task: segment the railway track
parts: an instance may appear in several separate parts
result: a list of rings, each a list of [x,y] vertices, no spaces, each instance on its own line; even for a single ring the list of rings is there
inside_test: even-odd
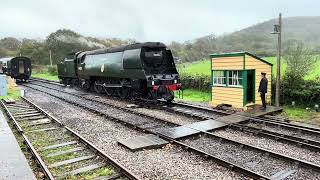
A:
[[[315,139],[320,139],[320,131],[306,127],[300,126],[279,122],[275,122],[268,119],[262,118],[251,117],[248,121],[244,121],[239,123],[230,124],[230,128],[243,131],[249,132],[266,137],[275,139],[279,141],[286,142],[307,148],[313,150],[320,151],[320,142]],[[234,114],[229,112],[224,111],[210,108],[196,106],[183,103],[172,103],[171,105],[158,107],[159,108],[168,111],[181,114],[187,116],[201,120],[210,120],[214,117],[216,113],[227,115]],[[281,128],[292,130],[288,133],[277,132]],[[273,125],[274,129],[271,128],[265,129],[262,127],[266,125]],[[308,138],[310,134],[315,136],[315,138]]]
[[[265,137],[275,139],[282,142],[289,143],[312,150],[320,151],[320,142],[316,140],[320,138],[320,130],[315,129],[307,127],[299,126],[292,124],[285,123],[257,117],[253,118],[253,116],[250,120],[239,123],[234,123],[229,126],[233,129],[253,133]],[[173,102],[169,105],[161,106],[153,106],[153,107],[161,110],[170,111],[174,113],[178,113],[187,116],[201,120],[205,120],[216,119],[217,114],[224,115],[229,115],[234,113],[234,111],[230,110],[229,111],[216,109],[205,107],[198,106],[190,104]],[[114,104],[91,99],[82,95],[74,94],[59,90],[59,89],[42,85],[37,83],[36,85],[47,88],[51,88],[72,95],[89,100],[93,100],[93,101],[124,110],[139,115],[144,115],[129,108],[125,108],[120,106],[115,106]],[[291,130],[284,133],[279,133],[279,127]],[[50,81],[40,80],[37,79],[36,81],[52,84]],[[276,128],[262,128],[266,125],[270,125]],[[311,134],[317,137],[312,139],[307,136]],[[64,85],[54,83],[54,85],[62,86]],[[163,120],[155,117],[154,117],[155,120]],[[307,135],[306,137],[303,135]]]
[[[184,114],[186,115],[195,116],[193,117],[201,116],[202,113],[204,115],[202,119],[207,119],[207,115],[205,114],[210,115],[218,113],[225,115],[229,115],[235,113],[235,111],[226,109],[227,110],[220,110],[218,109],[201,106],[199,106],[191,104],[179,102],[174,102],[170,104],[173,105],[177,107],[178,108],[188,108]],[[295,124],[290,123],[290,120],[286,119],[285,120],[274,117],[268,115],[264,115],[266,116],[260,117],[252,118],[252,120],[259,122],[265,123],[278,126],[282,126],[288,128],[295,128],[299,130],[300,131],[308,131],[312,133],[313,132],[320,132],[320,128],[305,126],[303,126]],[[45,80],[44,79],[32,78],[31,80],[59,86],[65,87],[65,86],[55,81]],[[158,101],[161,102],[163,101]]]
[[[7,104],[1,100],[1,104],[9,117],[18,131],[22,136],[26,145],[34,157],[48,179],[79,179],[90,178],[113,179],[140,179],[116,161],[85,139],[79,134],[63,124],[58,120],[29,100],[22,97],[22,101],[11,104]]]
[[[106,114],[98,110],[76,102],[68,100],[68,99],[60,97],[56,95],[53,95],[43,90],[38,89],[33,87],[31,88],[48,94],[75,105],[82,107],[91,111],[110,118],[123,123],[128,126],[133,127],[142,131],[145,132],[157,135],[169,141],[179,145],[183,147],[201,154],[214,160],[220,164],[227,167],[240,172],[250,177],[256,178],[271,179],[272,177],[262,175],[247,168],[224,159],[218,156],[214,156],[211,152],[206,151],[199,148],[196,148],[187,144],[182,141],[180,141],[173,139],[155,131],[141,127],[133,122],[129,122],[122,119],[115,118],[115,117],[109,114]],[[223,137],[214,135],[214,134],[206,132],[200,132],[203,134],[212,138],[218,139],[222,140],[227,143],[230,143],[237,146],[241,149],[241,148],[245,147],[251,150],[258,151],[267,154],[267,156],[271,155],[273,157],[282,159],[291,163],[298,164],[304,167],[310,168],[318,171],[320,170],[319,165],[311,163],[294,158],[282,155],[271,151],[241,143],[233,141]],[[70,94],[70,95],[77,96],[81,99],[81,95]],[[93,100],[86,99],[90,101],[95,101]],[[106,102],[104,105],[108,105]],[[155,117],[149,117],[151,119]],[[163,121],[165,120],[157,119]],[[56,91],[63,92],[58,90]],[[85,99],[87,98],[82,98]]]
[[[283,128],[294,129],[310,133],[320,133],[320,128],[311,127],[307,126],[303,126],[295,124],[290,123],[276,118],[272,118],[269,116],[265,116],[261,117],[252,117],[251,120],[258,123],[263,123],[271,125],[283,127]],[[180,111],[184,111],[183,108],[193,111],[192,115],[189,113],[190,115],[199,116],[199,114],[203,114],[203,115],[207,114],[209,115],[212,113],[219,113],[227,115],[229,115],[235,113],[231,110],[221,110],[212,108],[197,106],[191,104],[174,102],[170,105],[176,106],[174,107],[178,109],[180,108]],[[209,116],[204,116],[204,120],[205,119]],[[185,112],[186,115],[189,112]]]

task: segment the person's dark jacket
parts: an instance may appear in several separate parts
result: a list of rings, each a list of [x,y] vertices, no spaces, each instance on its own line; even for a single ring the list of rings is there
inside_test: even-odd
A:
[[[258,92],[265,93],[267,93],[267,89],[268,83],[267,77],[266,79],[265,77],[261,79],[259,87]]]

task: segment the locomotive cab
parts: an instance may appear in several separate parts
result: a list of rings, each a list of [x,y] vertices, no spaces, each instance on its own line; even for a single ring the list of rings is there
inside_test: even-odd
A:
[[[147,83],[147,87],[152,89],[151,93],[154,99],[163,98],[168,101],[172,101],[174,97],[173,91],[181,89],[181,83],[179,82],[179,78],[171,51],[166,49],[165,47],[147,47],[142,49],[141,53],[142,65],[146,75]]]

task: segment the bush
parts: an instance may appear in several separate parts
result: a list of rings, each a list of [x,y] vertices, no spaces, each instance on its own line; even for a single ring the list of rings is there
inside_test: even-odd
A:
[[[58,75],[57,70],[57,66],[49,66],[48,69],[48,73],[52,75]]]
[[[282,81],[281,86],[281,93],[282,99],[281,97],[282,103],[290,104],[293,101],[297,102],[301,104],[305,104],[305,105],[313,103],[319,103],[320,101],[320,82],[319,78],[316,78],[316,80],[305,80],[301,78],[296,78],[293,82],[294,77],[288,74],[286,74]]]
[[[193,89],[201,91],[206,91],[204,92],[210,91],[211,84],[210,83],[211,79],[210,76],[197,74],[194,75],[180,74],[180,79],[184,90],[185,89]]]

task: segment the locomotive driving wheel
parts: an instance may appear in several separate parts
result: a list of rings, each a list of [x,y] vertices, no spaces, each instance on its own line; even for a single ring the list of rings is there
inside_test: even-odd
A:
[[[73,81],[72,79],[72,86],[75,87],[79,87],[80,85],[79,84],[79,80],[78,79],[74,79]]]
[[[99,80],[96,80],[94,83],[94,90],[98,93],[102,93],[104,89],[103,88],[101,85],[103,84],[103,81]]]
[[[117,94],[120,98],[124,99],[128,97],[129,96],[130,88],[126,86],[130,84],[129,83],[127,80],[123,79],[124,80],[120,80],[120,85],[123,87],[117,88],[116,92],[117,90]]]
[[[103,87],[104,90],[107,95],[110,96],[114,93],[114,90],[110,87]],[[106,85],[110,85],[112,83],[111,80],[107,80],[105,83]]]
[[[81,88],[88,91],[90,88],[90,84],[89,80],[83,80],[79,83],[81,83]]]

